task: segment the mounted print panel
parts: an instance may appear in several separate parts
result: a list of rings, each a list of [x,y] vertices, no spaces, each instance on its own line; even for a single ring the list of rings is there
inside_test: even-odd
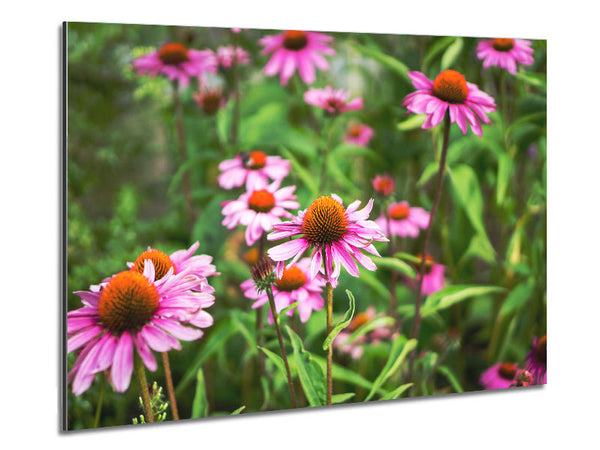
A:
[[[491,37],[417,36],[290,30],[233,29],[97,23],[65,23],[65,170],[66,226],[64,314],[64,428],[74,430],[148,423],[498,389],[517,395],[521,388],[546,384],[546,41]]]

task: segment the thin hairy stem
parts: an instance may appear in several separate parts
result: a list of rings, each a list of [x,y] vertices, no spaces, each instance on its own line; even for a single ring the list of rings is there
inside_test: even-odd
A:
[[[444,121],[444,131],[442,149],[438,172],[436,189],[428,226],[426,230],[423,246],[422,256],[419,269],[419,276],[417,292],[417,297],[415,305],[415,313],[413,325],[411,330],[410,337],[414,339],[418,339],[421,321],[421,316],[420,312],[423,298],[423,293],[422,291],[425,272],[427,253],[435,216],[440,201],[446,164],[446,159],[449,141],[450,123],[450,117],[447,111]],[[410,368],[411,377],[412,375],[416,350],[411,353]]]
[[[162,358],[167,385],[167,389],[171,405],[174,420],[179,420],[179,416],[173,384],[168,354],[167,352],[162,352]]]
[[[284,345],[282,336],[278,312],[277,312],[273,294],[271,287],[267,287],[266,291],[269,301],[270,308],[272,313],[279,343],[281,354],[285,365],[289,389],[292,400],[293,407],[297,409],[297,402],[295,390],[288,362],[287,356]]]
[[[140,357],[135,352],[134,359],[134,370],[139,389],[141,394],[142,400],[145,416],[146,421],[151,423],[154,422],[154,418],[151,405],[150,395],[146,378],[144,366]]]

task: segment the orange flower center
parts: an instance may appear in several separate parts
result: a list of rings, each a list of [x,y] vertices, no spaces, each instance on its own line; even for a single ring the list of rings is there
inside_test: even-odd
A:
[[[505,362],[499,366],[498,370],[498,374],[503,378],[507,380],[513,380],[516,374],[517,370],[517,363]]]
[[[464,103],[468,95],[468,89],[465,77],[457,71],[451,70],[447,70],[440,73],[435,79],[433,85],[433,94],[440,99],[449,103],[456,104]]]
[[[248,200],[248,207],[253,210],[259,212],[265,213],[270,211],[275,205],[275,198],[273,194],[266,190],[259,190],[253,192],[250,196]]]
[[[545,335],[541,338],[540,338],[536,347],[535,352],[536,360],[541,363],[546,364],[547,356],[547,336]]]
[[[357,314],[352,320],[349,325],[350,330],[354,331],[356,330],[367,323],[371,320],[371,317],[366,312],[362,312],[362,313]]]
[[[183,45],[179,43],[168,43],[163,45],[159,51],[159,57],[161,61],[165,64],[170,65],[176,65],[185,62],[189,60],[188,53],[188,49]]]
[[[492,45],[495,50],[502,52],[507,52],[513,49],[514,47],[514,39],[504,38],[495,38],[497,39],[493,39]]]
[[[352,137],[356,138],[360,137],[362,131],[362,127],[359,125],[354,125],[349,128],[349,135]]]
[[[141,274],[144,270],[145,264],[145,260],[151,260],[154,266],[155,272],[155,280],[159,280],[165,276],[172,267],[175,273],[175,267],[169,256],[162,252],[157,250],[149,250],[144,252],[135,260],[134,265],[131,269]]]
[[[115,275],[101,293],[98,305],[98,312],[101,322],[105,327],[114,332],[134,331],[147,324],[157,310],[159,303],[159,295],[154,285],[140,273],[133,271],[126,271]]]
[[[307,280],[302,270],[295,266],[293,266],[284,271],[281,279],[275,281],[277,288],[281,291],[290,292],[300,288],[300,287],[304,286]]]
[[[376,179],[373,184],[374,184],[374,188],[377,193],[381,195],[387,195],[391,194],[394,188],[394,179],[388,176],[384,176]]]
[[[403,220],[407,218],[409,214],[410,208],[407,203],[393,203],[388,209],[388,213],[390,217],[394,220]]]
[[[267,156],[264,152],[258,151],[252,151],[248,153],[242,153],[241,155],[244,166],[248,169],[257,170],[265,167],[267,160]]]
[[[433,258],[429,255],[428,254],[425,258],[425,274],[429,274],[431,271],[435,262]],[[418,272],[420,268],[422,258],[422,254],[418,254],[417,257],[419,261],[415,264]]]
[[[341,204],[332,197],[322,196],[313,202],[306,211],[303,220],[302,227],[302,231],[306,240],[313,245],[331,244],[340,240],[346,234],[348,222],[346,210]]]
[[[299,51],[306,47],[308,40],[306,31],[288,30],[284,32],[283,46],[287,49],[294,51]]]

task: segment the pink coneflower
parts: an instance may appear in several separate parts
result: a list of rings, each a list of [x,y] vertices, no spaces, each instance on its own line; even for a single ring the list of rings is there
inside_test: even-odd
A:
[[[192,275],[188,270],[175,275],[172,268],[158,281],[153,263],[149,258],[145,262],[143,273],[132,270],[119,273],[94,290],[74,292],[81,297],[84,307],[67,313],[68,353],[82,348],[68,377],[75,395],[79,395],[88,389],[97,373],[111,368],[110,379],[117,392],[125,392],[129,386],[133,367],[133,352],[137,351],[144,365],[151,371],[156,370],[157,364],[151,350],[162,352],[182,348],[178,340],[193,341],[204,335],[201,326],[185,321],[198,312],[201,303],[195,298],[202,294],[203,280]],[[196,325],[191,327],[186,324]]]
[[[137,258],[133,263],[130,262],[126,264],[130,269],[134,269],[141,273],[144,271],[144,265],[146,260],[151,260],[155,270],[155,276],[156,280],[160,280],[171,268],[177,274],[185,271],[190,275],[202,278],[219,275],[216,271],[216,267],[211,264],[213,257],[206,255],[194,255],[201,244],[197,241],[187,249],[178,250],[169,255],[150,247]]]
[[[525,65],[532,65],[534,61],[532,56],[534,51],[531,47],[531,41],[519,39],[495,38],[497,39],[484,40],[479,42],[477,48],[477,58],[483,60],[483,67],[488,68],[491,66],[498,66],[507,70],[512,74],[517,73],[517,63]]]
[[[366,311],[358,314],[354,317],[346,329],[340,332],[333,341],[333,346],[337,348],[343,353],[347,353],[354,359],[358,359],[363,355],[364,344],[375,344],[387,339],[393,339],[396,334],[387,326],[380,326],[365,334],[356,338],[352,342],[347,343],[349,337],[357,330],[364,325],[372,321],[376,316],[374,307],[370,306]]]
[[[419,233],[419,229],[426,229],[429,224],[430,214],[422,208],[409,206],[408,202],[404,201],[390,204],[387,209],[387,219],[383,214],[375,221],[387,236],[393,235],[403,237],[409,237],[416,238]]]
[[[491,123],[486,113],[495,111],[496,106],[493,98],[479,89],[476,85],[468,82],[462,74],[453,70],[442,71],[432,82],[423,73],[408,71],[407,73],[417,91],[406,96],[402,105],[407,108],[409,112],[417,114],[428,114],[422,129],[427,129],[437,125],[442,121],[447,110],[449,110],[451,123],[457,123],[464,135],[467,133],[467,122],[469,123],[473,132],[478,136],[482,135],[480,120],[486,123]]]
[[[229,69],[234,62],[238,65],[246,65],[250,63],[250,59],[249,55],[247,51],[240,47],[235,47],[232,45],[227,46],[222,46],[217,49],[217,58],[219,66],[223,69]]]
[[[245,238],[248,246],[253,245],[261,236],[263,232],[271,231],[274,224],[281,222],[281,217],[290,218],[294,217],[286,209],[298,209],[301,205],[296,201],[296,195],[293,194],[296,186],[289,186],[279,189],[280,181],[275,181],[269,185],[258,184],[252,189],[243,194],[236,200],[223,202],[222,214],[226,216],[221,224],[232,230],[238,224],[246,225]]]
[[[323,196],[314,201],[306,210],[302,211],[290,222],[281,223],[273,226],[274,231],[267,236],[267,240],[277,240],[295,236],[300,237],[269,249],[268,254],[277,263],[277,276],[281,279],[286,260],[293,258],[287,267],[293,266],[309,247],[313,248],[310,270],[310,278],[314,278],[319,272],[324,273],[322,268],[323,264],[326,269],[327,280],[335,286],[343,265],[352,276],[359,277],[357,262],[370,271],[376,270],[376,266],[370,258],[361,253],[361,249],[380,257],[371,241],[388,241],[377,224],[367,219],[373,206],[372,198],[362,210],[356,211],[361,203],[358,199],[345,209],[340,197],[334,194],[330,196]]]
[[[432,256],[427,255],[425,261],[425,270],[423,279],[422,292],[425,295],[430,295],[442,289],[445,285],[445,280],[444,276],[445,270],[445,266],[435,262]],[[420,279],[419,271],[420,267],[420,263],[422,256],[420,253],[417,257],[419,261],[415,266],[417,273],[416,280],[409,280],[409,284],[416,288]]]
[[[207,73],[216,73],[217,69],[217,60],[213,52],[209,50],[199,50],[189,49],[181,43],[167,43],[161,47],[158,51],[152,52],[136,59],[132,62],[137,74],[143,74],[148,73],[152,78],[160,73],[164,74],[171,80],[178,80],[183,87],[189,85],[189,78],[194,76],[198,77],[202,77]]]
[[[288,30],[278,35],[266,36],[259,41],[264,47],[261,54],[273,54],[263,69],[266,75],[271,76],[280,73],[280,85],[285,85],[297,69],[303,82],[311,85],[315,80],[315,66],[322,70],[326,70],[330,67],[323,55],[333,56],[336,52],[326,44],[333,40],[330,36],[321,33],[295,30]]]
[[[349,128],[346,134],[345,139],[346,142],[354,144],[358,146],[365,147],[367,146],[374,135],[374,130],[370,127],[366,125],[362,124],[352,124]]]
[[[348,102],[349,93],[343,89],[334,90],[331,86],[327,86],[323,89],[311,88],[304,94],[304,98],[305,102],[311,105],[316,106],[326,111],[327,114],[332,115],[336,115],[348,111],[363,109],[363,99],[359,97]]]
[[[518,365],[516,363],[508,362],[496,363],[481,374],[480,383],[486,390],[503,389],[510,387],[515,381],[518,369]]]
[[[289,161],[277,156],[269,156],[260,151],[252,151],[238,154],[235,158],[221,162],[218,167],[221,173],[218,177],[218,182],[221,187],[225,189],[230,189],[241,186],[246,182],[246,189],[251,189],[257,184],[267,184],[269,179],[276,181],[280,181],[287,176],[291,167]]]
[[[323,308],[324,302],[321,295],[322,289],[325,283],[321,280],[315,279],[311,279],[309,270],[310,264],[310,258],[302,258],[296,265],[284,270],[283,275],[281,279],[277,279],[272,287],[277,313],[297,301],[297,308],[300,319],[303,323],[307,322],[311,315],[312,311],[317,311]],[[259,308],[268,302],[268,297],[265,291],[258,293],[253,279],[249,279],[242,283],[241,287],[246,297],[255,301],[252,306],[253,309]],[[269,324],[273,324],[273,316],[269,309]],[[296,307],[287,312],[287,316],[292,316]]]
[[[223,89],[220,87],[216,87],[208,88],[204,86],[201,86],[198,92],[194,93],[193,97],[199,108],[203,110],[206,115],[213,115],[217,113],[219,109],[223,108],[226,104],[227,100],[223,93]]]
[[[547,355],[547,338],[545,334],[542,338],[534,338],[531,351],[527,354],[526,359],[525,369],[529,371],[533,379],[533,383],[537,385],[546,384],[547,382],[547,375],[546,373],[547,369],[546,365]]]
[[[393,193],[395,184],[392,176],[386,174],[382,175],[377,174],[372,181],[372,184],[376,193],[382,196],[388,196]]]

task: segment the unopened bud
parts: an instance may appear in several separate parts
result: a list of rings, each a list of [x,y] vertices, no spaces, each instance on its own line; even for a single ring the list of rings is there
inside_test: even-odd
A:
[[[268,256],[264,256],[251,268],[251,274],[258,292],[260,293],[271,287],[275,282],[275,274],[273,271],[273,261]]]

